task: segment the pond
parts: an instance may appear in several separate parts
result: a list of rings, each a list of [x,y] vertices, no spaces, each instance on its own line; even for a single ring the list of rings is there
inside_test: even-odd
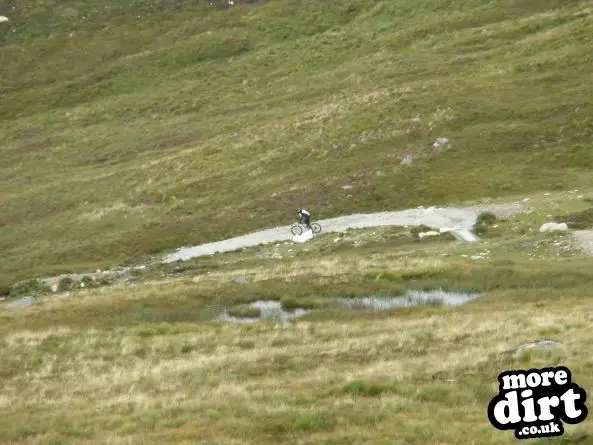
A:
[[[367,297],[337,298],[326,298],[328,308],[347,310],[386,310],[398,307],[433,306],[451,307],[460,305],[477,298],[479,294],[458,292],[449,292],[437,289],[429,291],[410,290],[404,296],[388,297],[371,296]],[[262,320],[281,322],[290,322],[312,311],[311,309],[297,308],[290,310],[284,309],[280,301],[274,300],[259,300],[248,304],[249,308],[254,309],[249,316],[231,315],[227,309],[219,316],[219,320],[237,323],[252,323]]]

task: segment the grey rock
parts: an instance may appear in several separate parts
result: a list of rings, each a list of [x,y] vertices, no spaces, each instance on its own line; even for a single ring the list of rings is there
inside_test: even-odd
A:
[[[542,225],[539,230],[540,232],[561,231],[567,231],[568,229],[567,224],[565,223],[560,223],[550,222]]]
[[[520,345],[514,348],[512,348],[503,352],[504,355],[510,355],[525,352],[523,351],[534,349],[551,349],[560,348],[564,346],[560,343],[552,340],[539,340],[537,341]]]
[[[412,155],[408,154],[403,159],[400,164],[403,165],[410,165],[412,164],[414,159]]]
[[[437,138],[433,145],[433,148],[438,150],[441,149],[446,146],[449,145],[450,142],[448,138],[442,137],[441,138]]]

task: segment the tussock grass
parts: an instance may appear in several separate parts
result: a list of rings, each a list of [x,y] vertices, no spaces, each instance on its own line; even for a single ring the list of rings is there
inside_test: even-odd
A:
[[[40,438],[65,441],[85,439],[89,443],[103,443],[125,435],[131,440],[147,440],[151,443],[178,443],[180,438],[245,443],[272,443],[301,440],[324,444],[327,440],[386,440],[413,443],[471,443],[511,443],[515,438],[490,428],[484,408],[496,391],[498,372],[507,369],[563,364],[570,367],[577,382],[586,388],[593,383],[588,371],[592,351],[589,333],[591,302],[586,296],[556,294],[541,305],[539,291],[505,291],[462,308],[442,312],[421,309],[389,317],[374,315],[349,319],[346,325],[338,320],[303,321],[283,326],[205,325],[170,323],[111,329],[69,328],[22,329],[4,336],[1,375],[4,383],[0,399],[4,411],[0,424],[4,437],[16,443],[36,443]],[[538,338],[554,338],[564,344],[563,351],[512,357],[499,355],[505,350]],[[574,431],[592,433],[587,423],[567,428],[569,437]],[[35,420],[26,426],[19,421],[25,414]]]
[[[281,304],[284,309],[290,311],[298,308],[305,309],[324,309],[328,307],[328,303],[326,300],[318,298],[303,298],[299,299],[295,298],[286,297],[281,300]]]
[[[527,255],[538,247],[519,233],[541,217],[531,214],[499,223],[506,228],[517,227],[505,235],[485,239],[493,258],[484,262],[461,258],[462,252],[482,247],[460,243],[414,243],[409,234],[403,249],[393,251],[391,242],[403,243],[399,232],[363,230],[341,237],[342,246],[327,250],[328,239],[314,239],[305,258],[285,256],[266,271],[255,258],[270,251],[286,253],[292,246],[256,248],[190,262],[179,273],[161,278],[157,271],[146,271],[146,280],[134,284],[85,289],[39,298],[32,307],[17,309],[0,308],[1,360],[0,431],[11,442],[23,444],[83,440],[89,443],[117,442],[117,438],[159,444],[197,440],[230,443],[328,442],[357,441],[408,443],[511,443],[515,438],[490,428],[484,408],[496,393],[498,372],[508,369],[524,369],[562,364],[570,368],[580,386],[591,385],[590,366],[591,281],[589,260],[580,256],[557,258],[553,250],[544,250],[536,264]],[[399,295],[407,289],[434,289],[480,291],[481,297],[456,308],[423,306],[382,311],[330,311],[325,296]],[[266,298],[279,299],[285,308],[308,307],[316,310],[290,324],[238,325],[213,321],[223,308],[230,308],[234,315],[245,316],[249,301]],[[541,338],[562,342],[562,349],[510,355],[502,352]],[[568,441],[593,433],[588,423],[566,428]],[[552,246],[565,234],[545,234]],[[28,427],[17,421],[25,416],[33,420]],[[232,281],[236,276],[247,276],[250,280]]]
[[[233,317],[244,318],[258,318],[261,314],[259,309],[254,307],[245,305],[240,305],[242,306],[232,307],[228,309],[228,314]]]

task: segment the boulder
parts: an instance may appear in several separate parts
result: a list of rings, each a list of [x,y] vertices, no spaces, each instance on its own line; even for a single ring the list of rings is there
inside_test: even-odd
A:
[[[538,340],[533,342],[520,345],[516,347],[507,350],[502,353],[504,355],[511,355],[515,354],[522,353],[528,350],[545,350],[561,348],[565,346],[558,342],[551,340]]]
[[[538,231],[542,233],[544,232],[561,231],[567,231],[568,227],[566,223],[560,223],[551,222],[543,224]]]

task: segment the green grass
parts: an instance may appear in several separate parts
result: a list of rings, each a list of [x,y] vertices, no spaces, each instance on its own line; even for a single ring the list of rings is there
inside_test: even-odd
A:
[[[515,444],[513,433],[497,431],[488,422],[486,410],[502,370],[565,365],[586,391],[592,388],[591,261],[576,249],[568,233],[539,233],[540,224],[553,220],[578,228],[590,228],[592,148],[593,30],[590,1],[545,0],[459,1],[454,2],[262,0],[228,8],[181,0],[30,1],[0,8],[11,22],[0,25],[0,298],[0,400],[0,438],[13,444],[279,444]],[[482,239],[477,243],[456,242],[450,235],[417,239],[418,229],[390,227],[323,233],[304,245],[267,245],[171,264],[153,263],[164,251],[292,222],[296,206],[307,206],[315,220],[344,214],[466,202],[520,200],[528,196],[530,211],[505,220],[483,213],[475,226]],[[454,309],[432,305],[382,311],[343,311],[328,304],[330,297],[389,296],[436,288],[482,294],[479,298]],[[288,309],[315,309],[291,324],[259,323],[242,325],[215,321],[224,309],[237,316],[257,316],[248,302],[272,298]],[[91,278],[90,272],[116,265],[151,264],[127,283]],[[562,342],[562,350],[509,355],[503,351],[542,338]],[[533,443],[585,443],[593,433],[590,421],[567,428],[565,437]],[[76,272],[89,274],[59,281],[56,293],[34,278]],[[5,304],[22,295],[34,295],[32,307],[10,308]],[[438,136],[451,140],[441,151],[431,147]],[[412,165],[399,165],[407,153],[414,155]]]
[[[37,0],[2,11],[12,22],[0,26],[0,96],[0,148],[2,157],[0,204],[1,283],[66,272],[94,270],[180,246],[216,240],[273,225],[292,223],[294,206],[306,205],[318,219],[342,214],[457,202],[468,199],[590,186],[591,151],[592,27],[586,1],[532,0],[492,2],[464,1],[419,4],[411,1],[257,2],[220,10],[205,3],[165,1],[60,2],[59,6]],[[452,142],[446,151],[432,151],[431,144],[442,135]],[[407,151],[416,157],[411,167],[398,164]],[[356,188],[342,190],[348,182]]]

